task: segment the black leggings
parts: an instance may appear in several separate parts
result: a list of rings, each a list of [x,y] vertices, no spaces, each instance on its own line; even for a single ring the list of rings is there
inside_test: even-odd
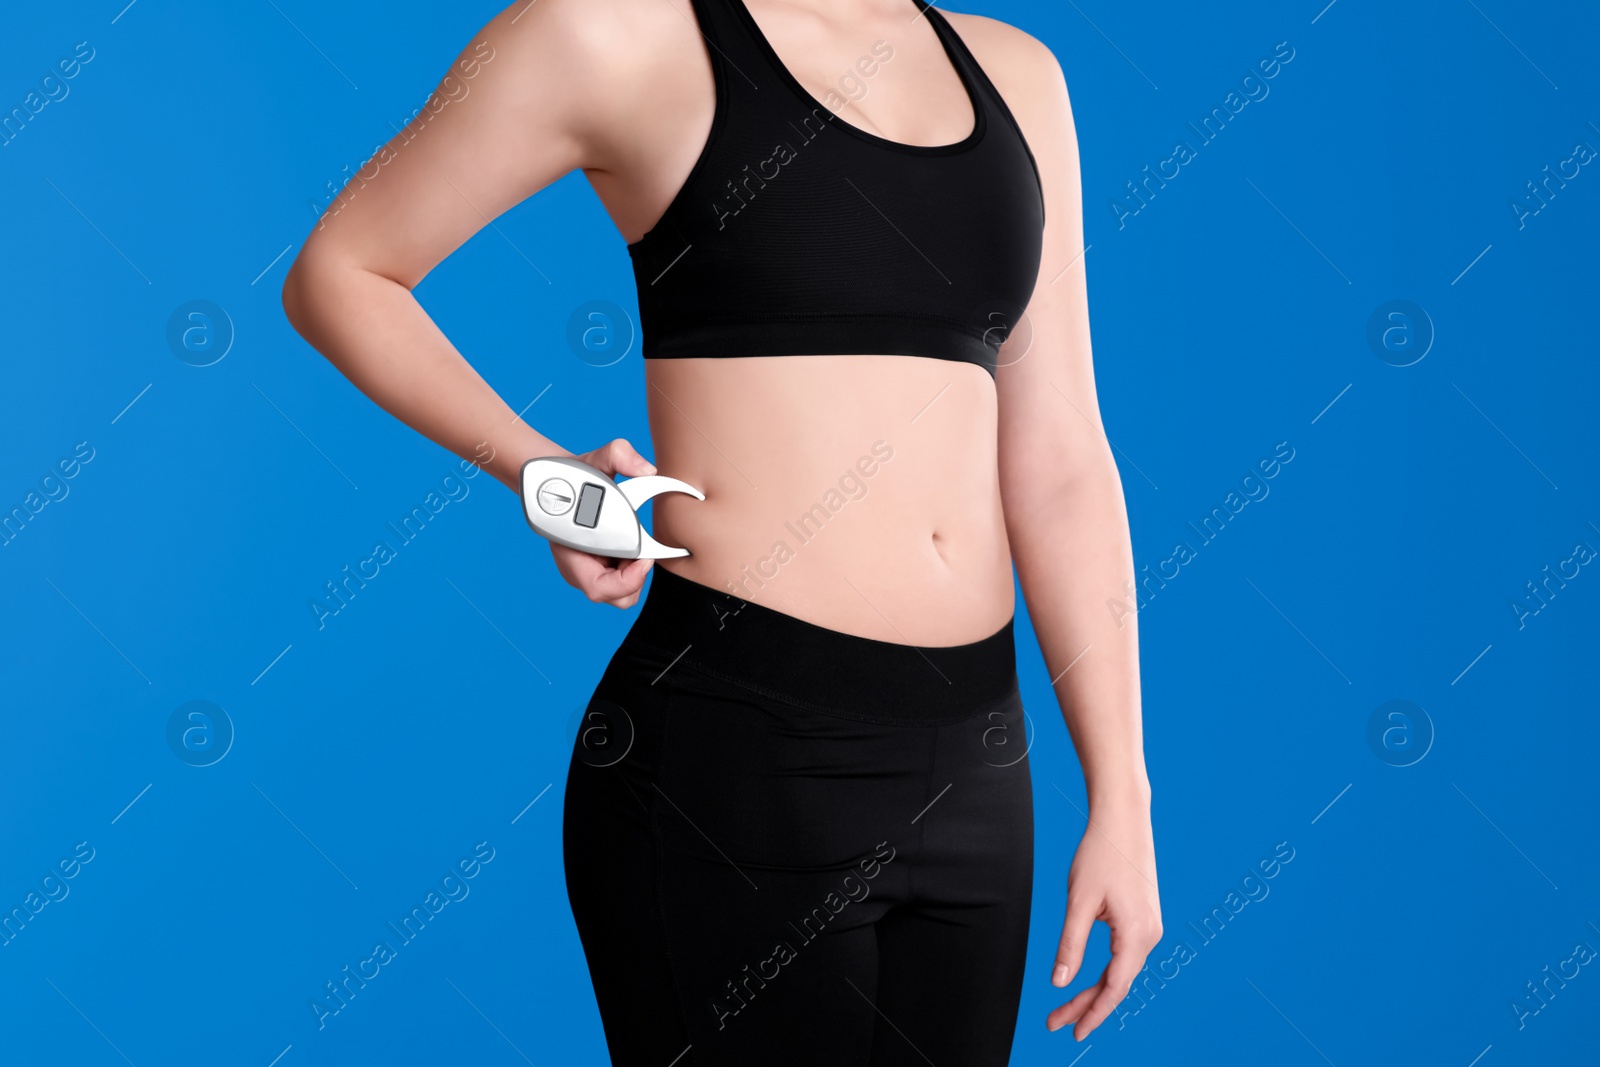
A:
[[[970,645],[922,648],[847,635],[722,593],[657,566],[639,616],[602,676],[577,733],[565,792],[564,852],[567,887],[614,1064],[628,1067],[766,1064],[988,1067],[1007,1063],[1018,1013],[1031,900],[1033,825],[1025,723],[1016,679],[1012,624]]]

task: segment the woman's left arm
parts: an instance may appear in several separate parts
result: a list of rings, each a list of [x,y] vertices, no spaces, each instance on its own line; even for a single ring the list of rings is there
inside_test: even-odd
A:
[[[1126,601],[1135,576],[1121,479],[1099,415],[1091,355],[1078,146],[1065,79],[1052,53],[1038,41],[1009,27],[987,34],[990,69],[1035,154],[1044,191],[1046,224],[1041,270],[1024,321],[1013,328],[1001,351],[997,382],[999,398],[999,476],[1007,532],[1026,605],[1086,780],[1088,824],[1070,869],[1066,915],[1051,981],[1063,988],[1078,972],[1091,928],[1097,919],[1110,926],[1112,959],[1099,980],[1047,1015],[1050,1030],[1074,1023],[1078,1041],[1105,1020],[1124,996],[1162,935],[1150,808],[1150,788],[1143,758],[1136,614]]]

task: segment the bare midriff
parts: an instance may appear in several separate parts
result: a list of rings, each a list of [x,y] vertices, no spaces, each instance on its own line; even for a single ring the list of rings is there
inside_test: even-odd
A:
[[[902,355],[813,355],[739,358],[669,358],[645,360],[650,418],[657,470],[702,489],[705,500],[667,493],[653,501],[653,534],[664,544],[688,547],[692,556],[657,561],[657,567],[828,629],[879,640],[927,647],[963,644],[991,636],[1014,615],[1012,572],[997,475],[997,399],[994,379],[977,364]]]

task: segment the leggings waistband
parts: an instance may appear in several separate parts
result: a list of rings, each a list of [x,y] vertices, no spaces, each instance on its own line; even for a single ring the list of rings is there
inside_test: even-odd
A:
[[[624,643],[648,645],[674,661],[669,670],[688,664],[761,693],[816,710],[879,722],[929,725],[960,720],[1011,698],[1017,689],[1013,618],[988,637],[963,645],[923,647],[862,637],[830,629],[737,597],[676,574],[658,565],[653,568],[650,588]]]

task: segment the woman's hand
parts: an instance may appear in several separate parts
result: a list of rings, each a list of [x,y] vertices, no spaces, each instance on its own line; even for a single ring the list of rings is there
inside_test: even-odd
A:
[[[1074,1022],[1074,1038],[1080,1042],[1105,1019],[1127,994],[1149,953],[1162,938],[1153,838],[1148,810],[1137,806],[1105,814],[1093,813],[1069,871],[1067,911],[1051,984],[1064,988],[1078,972],[1093,923],[1099,919],[1110,926],[1112,958],[1098,981],[1049,1013],[1046,1024],[1053,1031]]]
[[[551,551],[558,570],[568,583],[581,591],[593,602],[610,604],[622,610],[636,603],[653,561],[649,559],[628,560],[599,556],[550,542]],[[656,474],[656,468],[646,460],[624,439],[619,438],[587,454],[579,454],[571,457],[595,467],[608,475],[638,476]]]

